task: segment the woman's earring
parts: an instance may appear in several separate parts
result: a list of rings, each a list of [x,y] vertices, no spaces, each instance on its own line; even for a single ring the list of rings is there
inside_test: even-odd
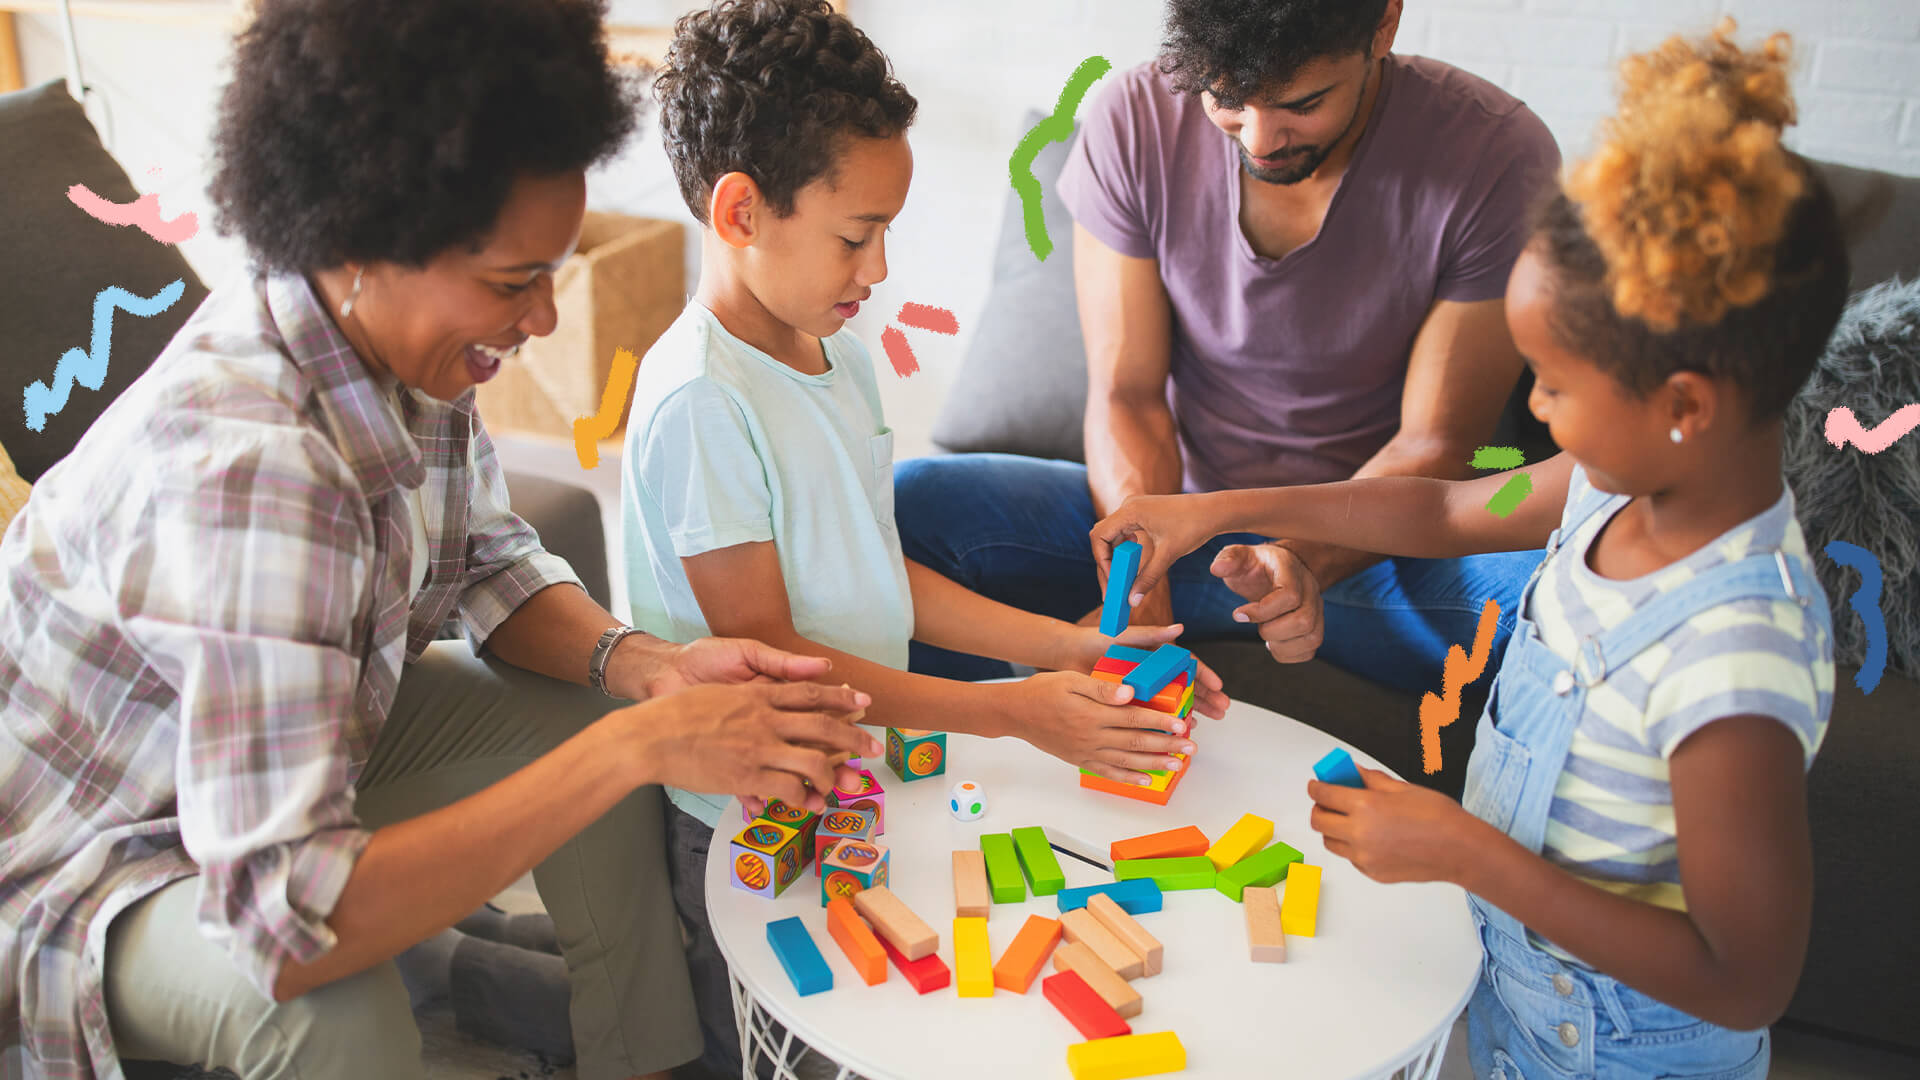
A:
[[[1676,425],[1670,429],[1669,437],[1673,443],[1678,444],[1682,442],[1684,437],[1680,428]]]
[[[341,318],[349,317],[356,301],[361,291],[364,265],[357,272],[350,294],[343,302],[340,309]]]

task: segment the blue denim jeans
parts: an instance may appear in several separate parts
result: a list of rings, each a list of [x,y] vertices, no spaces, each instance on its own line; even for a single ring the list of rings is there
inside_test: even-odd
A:
[[[1102,602],[1088,533],[1096,522],[1084,465],[995,453],[904,460],[895,467],[896,516],[905,555],[991,598],[1034,612],[1074,622]],[[1438,689],[1446,650],[1455,643],[1470,648],[1484,601],[1492,597],[1502,606],[1493,653],[1499,655],[1511,630],[1520,591],[1543,554],[1536,550],[1447,559],[1389,559],[1325,589],[1325,637],[1318,656],[1362,677],[1414,694]],[[1170,573],[1174,618],[1186,627],[1185,641],[1257,637],[1257,627],[1232,621],[1231,612],[1246,602],[1209,572],[1217,551],[1234,543],[1261,543],[1265,537],[1237,533],[1216,538],[1176,563]],[[913,671],[969,680],[1007,676],[1011,669],[1003,662],[959,654],[914,642],[910,658]]]

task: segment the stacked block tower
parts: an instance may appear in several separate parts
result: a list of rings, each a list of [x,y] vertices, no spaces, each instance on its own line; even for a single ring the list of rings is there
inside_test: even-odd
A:
[[[1187,650],[1168,643],[1151,652],[1116,644],[1109,648],[1092,673],[1094,678],[1133,686],[1135,705],[1184,720],[1192,711],[1199,663]],[[1113,637],[1127,630],[1131,611],[1129,599],[1138,570],[1142,548],[1137,542],[1129,541],[1115,546],[1103,605],[1101,631]],[[1179,785],[1189,766],[1188,755],[1175,755],[1182,762],[1179,771],[1149,770],[1153,783],[1145,786],[1122,784],[1081,769],[1080,786],[1164,806]]]

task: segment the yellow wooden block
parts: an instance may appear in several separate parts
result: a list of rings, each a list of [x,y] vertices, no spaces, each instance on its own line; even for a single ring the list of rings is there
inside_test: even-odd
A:
[[[1118,1080],[1184,1070],[1187,1061],[1184,1048],[1174,1031],[1164,1031],[1144,1034],[1132,1034],[1077,1043],[1068,1046],[1067,1063],[1072,1076],[1077,1080]]]
[[[958,997],[992,997],[994,988],[992,965],[986,919],[975,917],[961,917],[953,920],[953,935],[956,965],[955,980]]]
[[[1224,870],[1267,845],[1273,836],[1274,826],[1272,821],[1263,817],[1248,813],[1241,818],[1209,848],[1206,855],[1218,870]]]
[[[1321,867],[1296,862],[1289,865],[1281,908],[1282,931],[1289,936],[1314,937],[1315,933],[1318,897],[1321,879]]]

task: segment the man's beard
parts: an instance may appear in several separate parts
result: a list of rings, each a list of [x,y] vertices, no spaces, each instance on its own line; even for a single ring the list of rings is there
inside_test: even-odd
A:
[[[1303,181],[1316,173],[1333,149],[1330,145],[1325,147],[1309,148],[1288,153],[1279,167],[1267,167],[1258,165],[1242,145],[1239,152],[1243,169],[1250,177],[1268,184],[1290,186]]]

